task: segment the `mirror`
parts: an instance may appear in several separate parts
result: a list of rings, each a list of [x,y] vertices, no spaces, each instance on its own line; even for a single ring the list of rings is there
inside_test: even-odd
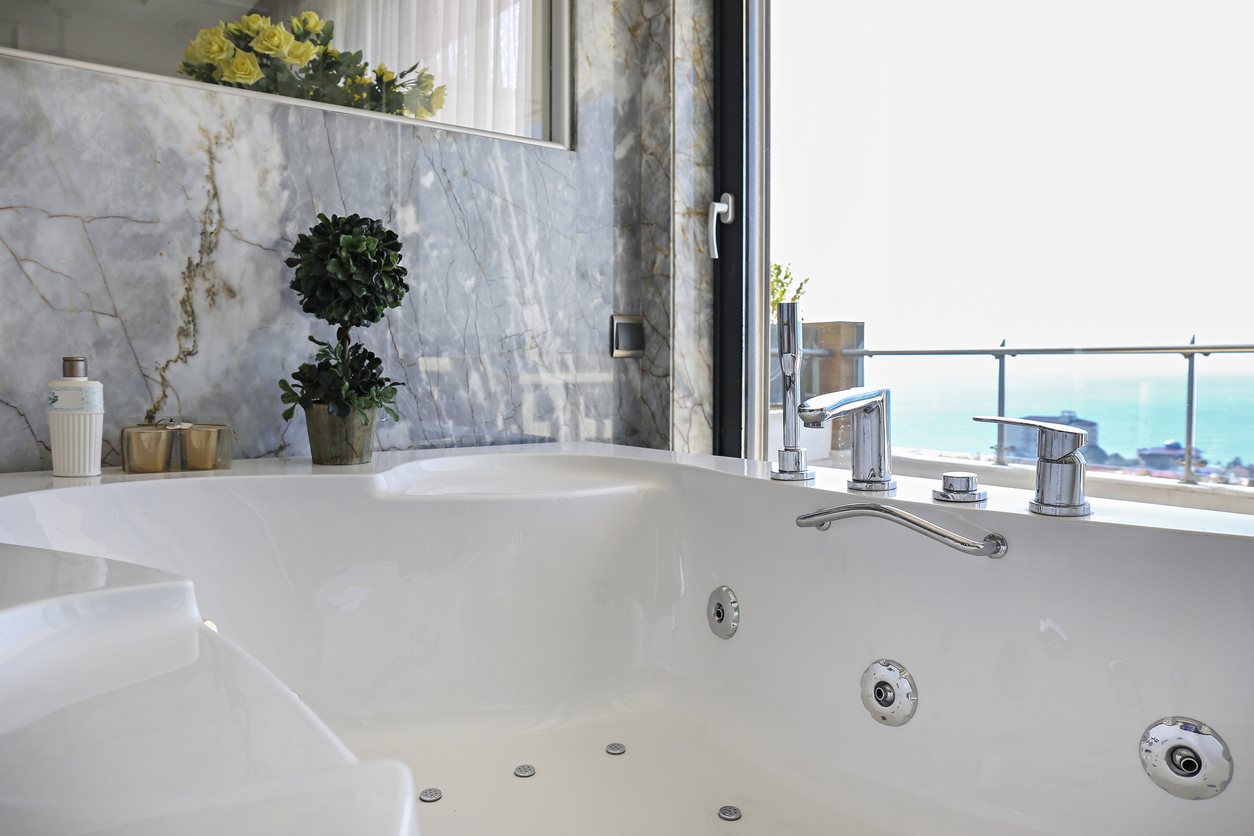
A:
[[[552,117],[553,45],[566,43],[553,32],[564,27],[564,14],[553,0],[96,0],[7,0],[0,11],[0,46],[164,76],[188,76],[196,81],[541,140],[562,140]]]

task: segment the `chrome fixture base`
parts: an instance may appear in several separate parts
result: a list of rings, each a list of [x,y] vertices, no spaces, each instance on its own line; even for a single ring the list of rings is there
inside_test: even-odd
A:
[[[536,770],[534,766],[528,764],[518,765],[514,771],[514,775],[521,778],[533,777],[536,773]]]
[[[735,821],[740,819],[742,815],[741,810],[737,807],[728,805],[719,809],[718,814],[720,819],[727,821]]]
[[[932,491],[933,499],[946,502],[974,503],[983,501],[987,499],[987,492],[978,489],[978,477],[976,473],[957,471],[950,471],[942,474],[942,488]]]
[[[864,673],[861,679],[862,699],[864,706],[877,722],[890,726],[902,726],[912,718],[917,707],[917,688],[912,677],[904,667],[892,660],[882,659],[871,664]]]
[[[868,492],[888,492],[896,489],[897,485],[895,480],[873,481],[851,479],[846,483],[849,490]]]
[[[728,586],[720,586],[710,594],[707,605],[707,617],[710,628],[715,635],[723,639],[730,639],[735,633],[738,627],[739,615],[739,605],[734,593]]]
[[[421,791],[418,796],[419,800],[423,802],[430,803],[438,801],[442,798],[442,792],[437,788],[428,788]]]
[[[1217,733],[1207,725],[1187,717],[1166,717],[1150,726],[1143,734],[1140,745],[1140,756],[1144,769],[1154,783],[1172,795],[1189,800],[1201,800],[1215,797],[1229,785],[1233,771],[1233,762],[1227,746]]]
[[[1034,500],[1029,500],[1029,510],[1036,514],[1060,517],[1079,517],[1091,515],[1091,504],[1086,501],[1081,505],[1075,506],[1068,505],[1062,506],[1045,504]]]
[[[807,468],[801,471],[781,471],[777,465],[773,465],[771,472],[771,479],[779,481],[799,482],[808,483],[813,482],[815,478],[815,471],[811,468]]]
[[[615,755],[620,755],[625,753],[626,749],[625,745],[621,743],[612,743],[607,745],[606,750],[608,754]]]
[[[1006,554],[1008,547],[1007,541],[1003,536],[993,533],[986,535],[983,541],[977,541],[961,536],[896,507],[875,503],[854,503],[849,505],[837,506],[798,516],[796,520],[797,527],[814,527],[821,531],[827,530],[831,522],[850,517],[869,516],[888,520],[908,528],[949,547],[970,555],[1000,558]]]
[[[978,491],[969,494],[965,492],[950,492],[938,489],[933,489],[932,494],[933,500],[956,503],[977,503],[987,501],[987,491]]]

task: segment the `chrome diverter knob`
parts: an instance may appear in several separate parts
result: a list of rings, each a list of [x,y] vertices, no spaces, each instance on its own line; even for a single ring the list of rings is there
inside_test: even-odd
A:
[[[977,474],[968,472],[952,471],[942,473],[942,488],[938,490],[933,490],[932,495],[934,499],[947,502],[979,502],[987,499],[987,492],[979,489]]]

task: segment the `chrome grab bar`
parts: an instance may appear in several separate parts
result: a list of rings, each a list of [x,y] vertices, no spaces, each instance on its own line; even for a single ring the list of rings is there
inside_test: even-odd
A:
[[[855,503],[825,509],[796,517],[797,527],[814,527],[821,531],[827,529],[832,521],[853,517],[864,516],[881,518],[899,524],[958,551],[975,556],[985,556],[996,559],[1005,555],[1009,546],[1003,536],[993,533],[988,534],[983,541],[975,541],[954,533],[907,512],[894,507],[875,503]]]

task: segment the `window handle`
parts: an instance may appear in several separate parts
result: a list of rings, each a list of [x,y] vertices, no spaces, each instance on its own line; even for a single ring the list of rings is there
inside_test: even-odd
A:
[[[718,251],[716,235],[716,218],[725,224],[730,224],[735,220],[734,197],[729,193],[723,193],[718,202],[712,202],[709,207],[708,218],[711,259],[718,259]]]

